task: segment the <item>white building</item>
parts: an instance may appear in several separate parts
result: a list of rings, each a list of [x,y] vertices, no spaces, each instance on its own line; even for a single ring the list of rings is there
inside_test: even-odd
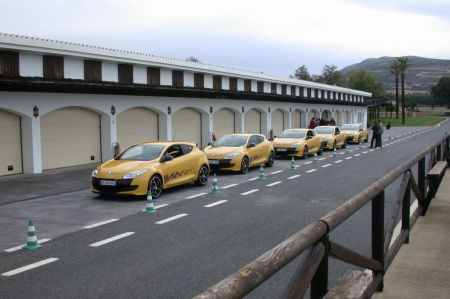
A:
[[[105,161],[113,157],[112,144],[118,141],[122,149],[136,142],[147,140],[190,140],[202,147],[206,146],[213,131],[218,137],[224,134],[236,132],[256,132],[267,135],[272,131],[275,136],[285,128],[306,127],[313,116],[336,119],[337,124],[367,122],[367,111],[364,99],[372,95],[366,92],[294,79],[282,78],[261,73],[162,57],[139,53],[31,37],[0,33],[0,175],[23,173],[39,173],[43,170]]]

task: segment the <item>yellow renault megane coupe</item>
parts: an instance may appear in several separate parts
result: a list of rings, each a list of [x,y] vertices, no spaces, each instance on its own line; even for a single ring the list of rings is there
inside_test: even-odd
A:
[[[355,143],[359,144],[361,142],[367,142],[368,140],[368,130],[361,124],[343,124],[341,128],[341,131],[345,133],[346,137],[347,143]]]
[[[218,169],[234,171],[238,171],[242,173],[247,173],[250,167],[264,164],[269,167],[273,166],[275,154],[272,144],[266,139],[264,135],[258,134],[231,134],[223,136],[217,140],[214,144],[207,147],[204,150],[208,158],[211,169]]]
[[[291,157],[302,157],[306,159],[308,155],[316,153],[319,155],[321,155],[323,151],[323,139],[312,129],[285,129],[279,136],[274,139],[273,144],[275,151],[278,156]]]
[[[144,196],[150,191],[153,198],[158,198],[163,190],[171,187],[194,182],[198,185],[206,185],[208,180],[209,170],[208,161],[204,153],[200,151],[194,143],[184,142],[150,142],[133,145],[117,157],[104,163],[95,169],[92,173],[91,191],[105,195],[112,194]]]
[[[338,127],[336,126],[318,126],[313,130],[315,130],[317,134],[323,138],[323,145],[324,149],[334,150],[338,147],[345,148],[346,146],[346,134],[340,131]]]

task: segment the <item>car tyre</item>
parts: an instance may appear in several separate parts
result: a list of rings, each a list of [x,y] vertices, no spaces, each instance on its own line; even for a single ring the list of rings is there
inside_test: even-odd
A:
[[[198,175],[196,182],[197,185],[200,186],[204,186],[207,184],[209,175],[209,169],[206,165],[202,165],[199,170]]]
[[[241,168],[240,172],[243,174],[244,174],[248,173],[249,169],[249,160],[247,156],[244,156],[241,161]]]
[[[317,153],[318,155],[322,155],[324,149],[323,144],[323,142],[320,146],[320,147]]]
[[[149,183],[148,187],[148,191],[151,192],[152,198],[152,199],[156,199],[160,196],[162,192],[163,186],[162,178],[158,175],[153,175],[150,180]]]
[[[308,155],[308,147],[306,146],[305,145],[302,158],[305,159],[307,159]]]
[[[265,164],[266,167],[272,167],[274,163],[275,153],[272,151],[271,151],[268,157],[268,159],[266,163]]]

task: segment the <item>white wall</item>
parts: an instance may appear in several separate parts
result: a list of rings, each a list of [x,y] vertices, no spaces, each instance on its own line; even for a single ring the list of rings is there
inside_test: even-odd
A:
[[[212,90],[213,86],[213,76],[211,75],[205,74],[204,77],[204,87],[207,88],[211,88]]]
[[[237,85],[238,91],[244,91],[244,79],[238,79],[237,81]]]
[[[84,78],[84,60],[67,57],[64,57],[64,78],[69,79],[78,79],[83,80]]]
[[[187,87],[194,87],[194,73],[190,72],[184,71],[184,86]]]
[[[163,85],[167,85],[171,86],[172,84],[172,70],[168,69],[165,69],[161,68],[160,73],[160,84]]]
[[[251,82],[251,91],[253,92],[257,92],[257,81],[253,80]]]
[[[271,84],[267,82],[264,82],[264,93],[270,93],[271,91]]]
[[[102,61],[102,81],[114,82],[118,82],[118,65],[117,63],[113,63]]]
[[[19,53],[19,72],[20,76],[29,77],[43,77],[43,56],[41,55],[22,53],[23,52]]]
[[[147,84],[147,71],[146,67],[134,65],[133,68],[133,82],[139,84]]]
[[[224,90],[228,90],[230,89],[229,84],[229,77],[223,76],[222,76],[222,89]]]

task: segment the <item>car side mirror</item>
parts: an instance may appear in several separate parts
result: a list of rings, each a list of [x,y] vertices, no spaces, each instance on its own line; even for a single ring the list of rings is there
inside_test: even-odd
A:
[[[256,144],[255,143],[251,143],[246,147],[251,148],[256,146]]]
[[[161,157],[160,162],[164,162],[173,160],[173,158],[170,154],[166,153]]]

